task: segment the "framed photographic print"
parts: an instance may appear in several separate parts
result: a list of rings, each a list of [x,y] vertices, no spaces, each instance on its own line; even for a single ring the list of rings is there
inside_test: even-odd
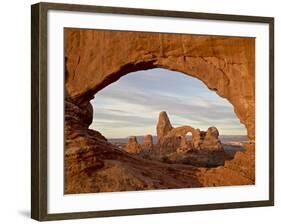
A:
[[[172,11],[47,3],[32,4],[32,200],[32,218],[42,221],[50,220],[178,212],[231,208],[270,206],[274,204],[274,18],[264,17]]]

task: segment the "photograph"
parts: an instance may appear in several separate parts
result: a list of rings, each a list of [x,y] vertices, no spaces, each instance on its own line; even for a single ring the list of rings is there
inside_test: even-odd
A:
[[[134,191],[250,185],[255,185],[255,60],[256,38],[246,37],[153,32],[110,30],[63,27],[64,43],[64,194]]]
[[[43,3],[31,5],[31,218],[41,221],[139,215],[274,206],[274,17],[269,16],[234,13],[215,13],[208,10],[197,11],[132,7],[50,3]]]
[[[278,160],[281,146],[280,128],[277,115],[281,114],[281,88],[277,88],[281,81],[279,60],[281,49],[281,44],[277,43],[281,38],[281,15],[278,1],[252,1],[175,0],[171,1],[155,0],[85,0],[57,1],[13,0],[2,2],[1,9],[1,94],[2,98],[1,123],[1,212],[0,223],[31,224],[42,222],[57,224],[132,224],[154,223],[167,224],[244,224],[273,224],[281,221],[281,194],[277,193],[281,185],[281,164]]]

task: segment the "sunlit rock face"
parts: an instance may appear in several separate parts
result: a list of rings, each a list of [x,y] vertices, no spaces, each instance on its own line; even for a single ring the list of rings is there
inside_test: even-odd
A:
[[[168,34],[133,32],[125,32],[71,29],[65,29],[65,151],[65,193],[73,193],[157,189],[253,184],[255,183],[254,162],[255,118],[255,42],[253,38],[248,38]],[[215,169],[196,168],[192,166],[175,164],[168,164],[136,158],[112,145],[97,131],[89,130],[88,127],[93,116],[93,111],[89,102],[97,92],[130,72],[152,68],[164,68],[184,73],[199,79],[205,83],[210,90],[214,91],[220,96],[227,99],[234,107],[236,115],[246,127],[250,144],[246,145],[246,152],[237,154],[233,160],[228,161],[222,166]],[[215,137],[215,131],[210,130],[208,134],[195,131],[193,136],[195,145],[207,137],[209,139]],[[211,144],[203,141],[206,147]],[[219,144],[215,139],[212,143]],[[168,132],[171,127],[167,126]]]
[[[163,139],[173,128],[168,117],[167,113],[165,111],[161,111],[163,112],[160,112],[158,121],[156,129],[157,129],[157,138],[159,143],[160,143],[164,140]]]

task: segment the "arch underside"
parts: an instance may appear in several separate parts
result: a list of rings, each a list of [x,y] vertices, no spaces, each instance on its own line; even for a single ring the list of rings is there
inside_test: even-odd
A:
[[[214,91],[220,96],[227,99],[233,106],[236,114],[239,119],[247,128],[249,140],[254,142],[255,118],[254,114],[255,96],[255,81],[254,70],[255,40],[252,38],[242,38],[205,36],[170,34],[146,33],[140,32],[119,32],[88,30],[67,29],[65,35],[67,40],[66,43],[66,88],[69,98],[80,104],[93,98],[96,92],[127,74],[135,71],[156,68],[163,68],[184,73],[200,80],[205,83],[210,90]]]
[[[78,128],[86,148],[85,153],[89,154],[89,147],[88,143],[101,145],[99,150],[95,146],[96,151],[101,151],[105,154],[116,153],[114,148],[103,142],[104,140],[98,133],[94,132],[89,133],[88,127],[91,123],[80,115],[86,113],[86,117],[92,117],[90,101],[98,91],[116,81],[121,77],[131,72],[156,68],[163,68],[184,73],[200,80],[205,83],[208,88],[227,100],[233,105],[235,113],[247,129],[249,144],[245,146],[248,150],[244,154],[238,155],[230,165],[226,165],[216,172],[222,175],[227,170],[233,176],[236,184],[254,183],[254,174],[252,162],[254,158],[255,124],[255,85],[254,68],[255,42],[253,38],[243,38],[208,36],[135,32],[129,32],[65,29],[66,84],[66,101],[69,107],[77,107],[78,112],[71,109],[66,110],[68,119],[64,122],[68,130],[66,134],[66,140],[73,140],[73,135]],[[212,175],[206,171],[196,169],[195,174],[199,186],[208,186],[214,184],[210,179]],[[76,158],[76,150],[69,150],[69,158]],[[228,180],[217,180],[217,184],[226,185]],[[238,165],[248,168],[238,167],[234,168],[240,161],[243,157],[245,161]],[[101,161],[102,167],[110,165],[104,163],[105,156]],[[125,161],[131,160],[118,152],[118,157],[126,157]],[[75,142],[67,147],[75,148]],[[95,161],[99,161],[99,156],[95,156]],[[74,174],[70,172],[69,181]],[[75,166],[70,162],[70,166]],[[245,172],[240,170],[249,170]]]

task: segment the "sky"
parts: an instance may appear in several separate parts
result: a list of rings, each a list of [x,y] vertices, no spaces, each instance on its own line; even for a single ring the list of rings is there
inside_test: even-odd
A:
[[[203,82],[197,79],[179,72],[157,68],[148,70],[133,72],[122,77],[117,81],[106,87],[97,93],[91,102],[94,108],[93,122],[90,127],[101,132],[106,138],[124,138],[130,136],[140,136],[148,134],[156,135],[156,128],[159,112],[166,111],[173,127],[188,125],[201,130],[207,130],[208,127],[213,126],[217,127],[221,135],[246,135],[246,130],[244,125],[240,123],[234,112],[233,106],[227,100],[220,97],[213,91],[209,90]]]

